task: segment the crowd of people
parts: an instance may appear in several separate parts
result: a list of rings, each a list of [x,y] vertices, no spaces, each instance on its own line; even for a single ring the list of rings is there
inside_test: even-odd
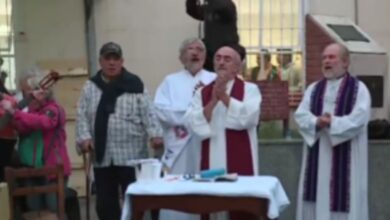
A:
[[[203,169],[223,168],[229,173],[252,176],[263,174],[259,168],[257,127],[259,122],[262,100],[261,89],[256,84],[242,79],[246,53],[244,48],[238,44],[238,35],[232,35],[224,41],[210,33],[217,22],[228,23],[221,31],[231,32],[229,23],[237,21],[234,5],[210,0],[208,9],[194,1],[186,0],[187,12],[193,17],[211,23],[204,39],[192,38],[184,40],[179,49],[179,58],[183,68],[166,76],[159,86],[153,100],[140,76],[124,68],[124,53],[118,43],[108,42],[102,46],[99,53],[100,70],[91,77],[83,86],[77,107],[76,132],[77,151],[81,154],[91,153],[94,177],[96,185],[96,209],[99,220],[120,219],[121,212],[120,199],[129,184],[135,181],[135,169],[127,164],[129,160],[148,158],[148,147],[164,150],[161,160],[169,174],[196,173]],[[329,44],[322,53],[322,66],[323,78],[307,87],[303,99],[295,113],[295,119],[304,141],[304,154],[298,194],[297,220],[368,220],[367,185],[367,125],[370,114],[370,96],[366,86],[348,71],[350,61],[348,49],[340,44]],[[42,71],[31,69],[19,77],[20,94],[13,96],[3,87],[0,105],[1,115],[10,115],[9,130],[7,136],[0,135],[0,181],[4,181],[3,168],[10,165],[10,159],[16,144],[21,165],[32,167],[54,166],[62,163],[66,181],[71,173],[66,140],[65,126],[66,116],[63,108],[56,100],[51,89],[41,89],[39,83],[42,78]],[[257,54],[258,66],[250,70],[246,78],[251,81],[262,80],[288,80],[296,91],[304,88],[293,66],[290,54],[279,57],[280,69],[272,65],[270,53]],[[56,195],[44,197],[31,197],[26,200],[30,209],[37,209],[44,205],[56,211]],[[161,219],[197,219],[194,215],[165,210],[161,214]],[[249,214],[231,211],[228,218],[233,220],[254,219]],[[25,184],[50,184],[53,179],[32,179]],[[21,109],[17,102],[28,99],[28,107]],[[222,219],[222,214],[211,215],[211,219]]]

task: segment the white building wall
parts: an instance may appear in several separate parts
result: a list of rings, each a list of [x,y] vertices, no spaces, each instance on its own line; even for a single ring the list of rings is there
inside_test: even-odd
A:
[[[320,0],[304,0],[307,2],[307,6],[308,12],[312,14],[316,14],[334,16],[340,16],[347,17],[354,21],[355,19],[355,1],[357,0],[326,0],[328,1]]]
[[[177,58],[179,45],[184,38],[198,35],[198,22],[188,16],[185,12],[185,0],[166,0],[162,1],[150,0],[135,1],[121,0],[100,0],[95,2],[95,22],[97,43],[96,47],[97,51],[102,44],[108,41],[116,41],[122,45],[125,57],[125,64],[128,69],[141,76],[152,94],[159,83],[166,74],[175,71],[181,67]],[[84,16],[83,2],[79,0],[35,0],[33,1],[13,1],[13,19],[15,30],[15,41],[16,72],[18,73],[41,60],[54,59],[86,59]],[[335,0],[324,1],[320,0],[307,0],[306,5],[309,13],[338,16],[345,16],[357,21],[362,28],[366,31],[388,51],[390,51],[390,27],[387,23],[390,19],[390,0],[345,0],[341,1]],[[356,9],[359,16],[355,16]]]
[[[390,51],[390,27],[388,23],[390,20],[390,13],[389,15],[390,7],[390,1],[386,0],[372,0],[368,1],[362,0],[358,0],[358,10],[359,14],[358,19],[358,24],[366,31],[389,53]],[[390,84],[390,70],[388,64],[388,73],[387,82],[385,82],[385,87],[389,88]],[[385,99],[390,100],[390,94],[384,94]],[[390,58],[389,54],[387,55],[388,63],[390,63]],[[387,119],[390,119],[390,115],[387,115]],[[390,109],[390,106],[387,107]]]
[[[95,2],[95,18],[97,45],[96,49],[99,50],[102,44],[109,41],[115,41],[121,45],[124,53],[125,65],[127,69],[138,75],[143,79],[151,94],[153,95],[156,88],[166,74],[176,71],[181,67],[178,57],[178,50],[181,43],[185,38],[198,36],[198,22],[188,16],[185,12],[185,0],[166,0],[162,1],[152,0],[140,0],[136,1],[120,0],[101,0]]]
[[[387,22],[390,20],[390,1],[386,0],[345,0],[341,1],[337,0],[330,0],[326,1],[318,0],[306,0],[308,12],[312,14],[328,15],[333,16],[340,16],[347,17],[355,22],[389,53],[390,51],[390,27]],[[390,77],[388,77],[384,87],[390,87]],[[384,94],[385,99],[390,99],[390,94]],[[390,55],[387,56],[388,63],[390,63]],[[390,70],[388,67],[388,76],[390,75]],[[368,73],[368,75],[372,75],[372,73]],[[390,118],[389,114],[386,118]]]
[[[85,39],[84,12],[83,1],[79,0],[35,0],[33,1],[13,1],[13,19],[15,39],[15,49],[16,75],[40,61],[45,60],[65,60],[85,59],[86,53]]]

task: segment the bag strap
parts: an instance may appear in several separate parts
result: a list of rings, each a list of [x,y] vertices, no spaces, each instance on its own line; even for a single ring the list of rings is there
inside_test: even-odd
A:
[[[37,150],[38,138],[40,138],[35,135],[34,139],[33,154],[33,159],[32,164],[33,162],[32,166],[35,167],[36,165],[36,158]]]
[[[60,107],[58,107],[58,122],[53,135],[50,141],[49,148],[49,150],[47,154],[48,156],[54,148],[56,158],[59,163],[59,164],[63,164],[63,161],[58,151],[58,149],[55,145],[55,140],[56,142],[57,137],[60,137],[59,132],[61,128],[61,121],[62,117],[61,116],[63,112],[62,111]]]

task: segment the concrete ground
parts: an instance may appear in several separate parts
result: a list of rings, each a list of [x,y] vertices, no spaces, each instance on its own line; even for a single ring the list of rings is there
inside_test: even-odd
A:
[[[90,206],[90,220],[98,220],[97,213],[96,215],[95,202],[95,196],[91,197]],[[79,198],[80,209],[81,213],[81,218],[82,220],[86,220],[86,199],[84,198]],[[69,220],[71,220],[70,218]]]
[[[95,196],[93,196],[92,198],[91,196],[90,207],[90,220],[99,220],[96,213],[95,204]],[[79,201],[81,213],[81,220],[86,220],[86,199],[84,198],[79,198]],[[145,214],[144,220],[150,220],[150,218],[148,214]],[[73,219],[68,219],[71,220]]]

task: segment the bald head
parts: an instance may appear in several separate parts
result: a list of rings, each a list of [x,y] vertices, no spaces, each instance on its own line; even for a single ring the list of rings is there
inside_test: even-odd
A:
[[[348,59],[348,61],[350,56],[348,48],[345,46],[341,44],[337,43],[331,43],[333,44],[329,44],[324,50],[325,52],[325,49],[330,48],[334,48],[338,50],[339,52],[340,57],[343,59]]]
[[[241,59],[239,53],[235,50],[230,47],[226,46],[222,47],[218,50],[217,51],[214,56],[214,68],[217,74],[228,74],[233,78],[240,73],[241,67]]]
[[[350,61],[349,60],[349,53],[348,49],[344,46],[340,44],[336,43],[332,43],[325,47],[325,48],[322,55],[322,71],[323,73],[325,78],[330,79],[334,79],[339,77],[346,73],[348,69]]]

